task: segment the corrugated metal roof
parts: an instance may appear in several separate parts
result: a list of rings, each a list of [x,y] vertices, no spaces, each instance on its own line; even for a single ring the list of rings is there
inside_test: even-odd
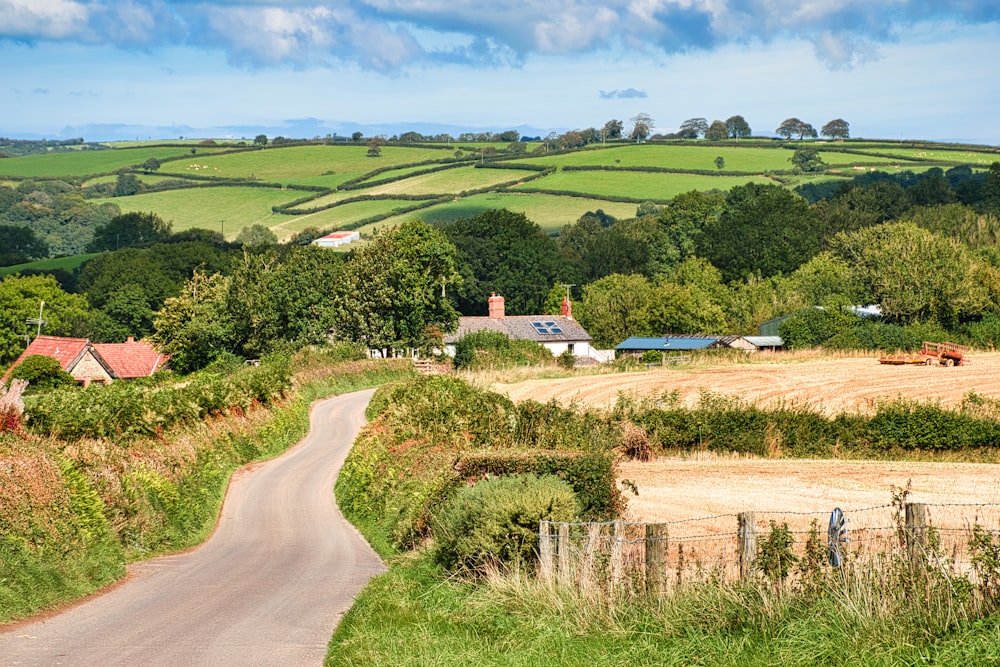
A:
[[[616,346],[615,350],[634,350],[687,351],[707,348],[717,341],[718,337],[632,337]]]
[[[743,338],[758,348],[763,347],[783,347],[784,345],[783,339],[779,336],[744,336]]]

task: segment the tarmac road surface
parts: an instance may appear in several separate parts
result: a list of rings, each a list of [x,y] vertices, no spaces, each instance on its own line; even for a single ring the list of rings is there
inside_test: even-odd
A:
[[[233,476],[217,529],[209,541],[189,552],[155,559],[131,566],[128,581],[61,613],[0,630],[0,665],[147,666],[194,667],[202,665],[321,665],[334,627],[368,580],[386,569],[377,555],[337,509],[332,490],[335,478],[364,420],[364,410],[373,392],[369,390],[332,398],[313,406],[310,434],[278,459],[241,469]]]

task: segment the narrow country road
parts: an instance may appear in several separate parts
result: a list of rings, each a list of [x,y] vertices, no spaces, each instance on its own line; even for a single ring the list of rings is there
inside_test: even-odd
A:
[[[335,478],[364,420],[364,411],[373,391],[365,391],[329,399],[314,406],[309,435],[280,458],[237,471],[233,477],[216,532],[205,544],[188,553],[154,559],[131,567],[129,581],[53,617],[12,627],[0,632],[0,665],[146,666],[195,667],[203,665],[321,665],[333,629],[369,578],[385,570],[379,558],[340,513],[332,493]]]

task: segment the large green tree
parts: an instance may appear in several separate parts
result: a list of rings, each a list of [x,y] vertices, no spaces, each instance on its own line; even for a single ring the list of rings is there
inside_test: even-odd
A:
[[[87,251],[94,252],[111,251],[129,247],[141,248],[150,246],[167,240],[171,234],[171,223],[165,221],[155,213],[130,212],[117,216],[95,230],[92,241],[88,244]]]
[[[791,272],[818,252],[819,242],[814,214],[804,199],[780,186],[750,183],[733,188],[726,197],[724,208],[718,218],[709,220],[698,242],[698,254],[706,258],[721,271],[727,281],[754,275],[767,276]]]
[[[650,281],[645,276],[613,274],[586,285],[583,290],[583,298],[579,308],[574,310],[574,314],[591,335],[595,347],[603,349],[612,348],[631,336],[652,335],[649,309],[654,299],[654,290]]]
[[[493,291],[504,296],[508,314],[538,314],[542,312],[549,289],[558,282],[578,283],[577,273],[571,262],[561,254],[557,242],[524,215],[504,209],[485,211],[472,218],[458,220],[444,224],[441,229],[457,250],[457,264],[463,279],[463,284],[451,293],[460,312],[467,315],[486,314],[488,297]]]
[[[833,139],[847,139],[850,135],[848,122],[839,118],[830,121],[823,126],[820,131],[820,135]]]
[[[458,313],[451,302],[442,292],[460,280],[456,265],[457,249],[442,232],[420,221],[408,221],[398,227],[378,230],[370,242],[351,252],[340,278],[331,288],[333,303],[332,321],[334,333],[338,339],[361,343],[372,349],[388,350],[413,348],[420,349],[440,343],[441,334],[454,331],[457,325]]]
[[[849,266],[858,289],[857,295],[861,302],[880,304],[883,316],[895,322],[906,324],[921,321],[935,321],[951,327],[964,318],[978,315],[985,310],[995,310],[998,305],[990,300],[990,284],[995,281],[987,268],[976,262],[970,252],[958,242],[938,236],[909,222],[880,225],[838,235],[831,244],[834,255]]]
[[[749,125],[742,115],[733,115],[725,121],[730,137],[735,139],[751,137],[752,131]]]
[[[230,278],[218,273],[209,275],[197,269],[177,296],[167,298],[163,306],[157,313],[154,321],[155,331],[151,338],[160,344],[162,350],[171,356],[170,363],[172,368],[182,373],[188,373],[204,367],[226,354],[232,352],[233,343],[232,324],[226,305],[230,286]]]
[[[94,334],[97,317],[82,295],[66,293],[52,276],[38,275],[24,277],[15,274],[3,278],[0,282],[0,363],[12,362],[27,345],[28,340],[35,338],[39,331],[45,335],[90,337]],[[40,328],[37,321],[40,311],[42,322]]]
[[[7,266],[44,258],[48,256],[48,247],[43,239],[39,238],[31,228],[18,225],[6,225],[0,224],[0,266]]]

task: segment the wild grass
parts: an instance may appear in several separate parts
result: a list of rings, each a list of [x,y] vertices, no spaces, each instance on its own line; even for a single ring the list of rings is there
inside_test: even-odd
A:
[[[1000,623],[996,616],[996,602],[953,588],[954,581],[930,572],[911,574],[903,560],[895,559],[820,574],[811,587],[789,584],[777,586],[759,577],[747,582],[702,581],[667,594],[632,597],[598,595],[536,579],[519,570],[496,573],[485,581],[475,583],[447,578],[423,555],[396,558],[389,572],[370,583],[336,630],[325,661],[328,666],[383,664],[430,665],[697,665],[908,665],[913,664],[968,665],[993,664],[1000,648]]]

